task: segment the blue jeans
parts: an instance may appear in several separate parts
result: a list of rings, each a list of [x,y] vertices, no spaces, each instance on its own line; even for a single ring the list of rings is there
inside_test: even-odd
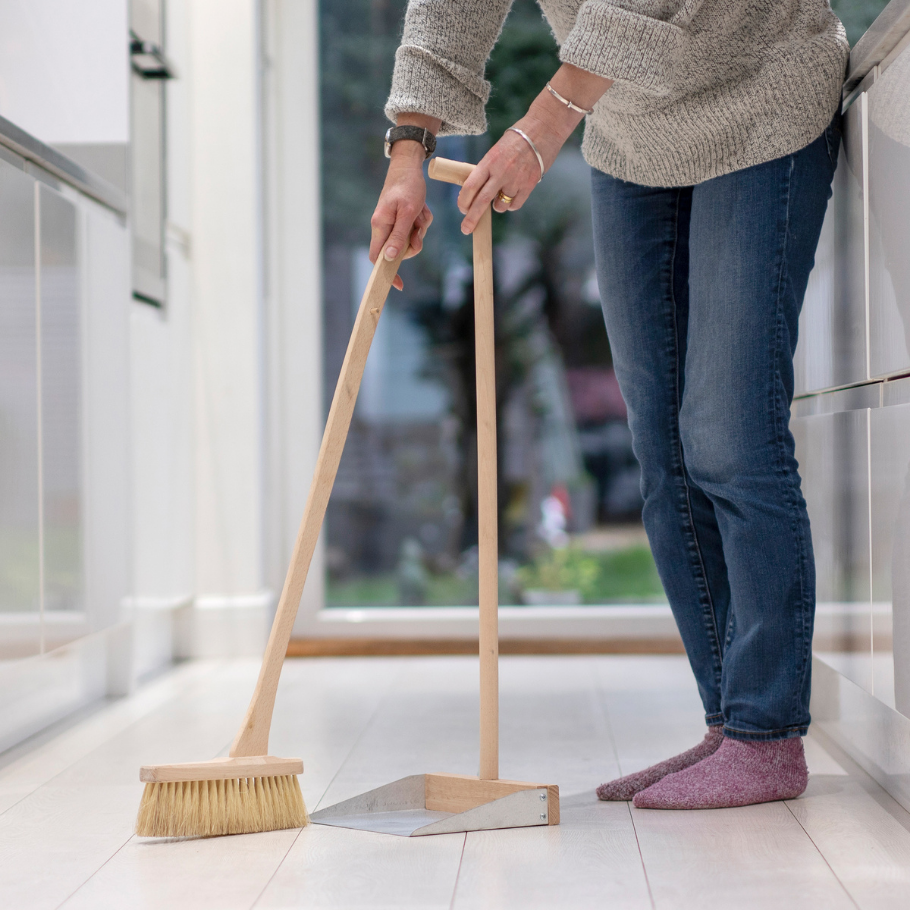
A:
[[[794,154],[688,187],[651,189],[593,172],[593,220],[598,281],[617,377],[627,404],[634,449],[642,470],[643,518],[656,563],[693,669],[709,724],[724,724],[724,734],[736,739],[772,740],[804,735],[808,729],[815,579],[810,529],[789,423],[798,319],[831,188],[840,135],[836,120],[820,138]]]

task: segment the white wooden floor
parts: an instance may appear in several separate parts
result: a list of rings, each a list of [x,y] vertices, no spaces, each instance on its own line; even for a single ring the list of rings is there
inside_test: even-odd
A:
[[[509,657],[502,659],[502,777],[559,783],[562,796],[561,826],[409,839],[318,826],[242,837],[172,841],[139,840],[130,834],[141,791],[137,772],[141,763],[202,759],[225,753],[252,689],[258,665],[250,661],[188,663],[147,685],[131,698],[107,703],[0,757],[0,906],[5,910],[53,908],[231,910],[245,908],[490,908],[494,910],[570,908],[737,908],[907,908],[910,904],[910,815],[844,757],[827,753],[811,736],[807,741],[812,776],[807,794],[795,801],[729,810],[660,813],[596,801],[594,785],[689,747],[703,735],[699,702],[685,659],[674,657]],[[298,660],[286,664],[272,731],[272,753],[304,757],[303,791],[310,810],[415,772],[476,773],[476,662],[468,657]]]

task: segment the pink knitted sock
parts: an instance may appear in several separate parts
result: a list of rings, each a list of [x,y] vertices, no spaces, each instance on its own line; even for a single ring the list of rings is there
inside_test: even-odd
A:
[[[668,776],[635,795],[633,803],[637,808],[689,809],[734,807],[798,797],[807,787],[808,775],[802,741],[797,737],[773,741],[742,741],[725,738],[717,751],[696,765]]]
[[[635,794],[649,787],[667,775],[687,768],[713,754],[720,746],[723,739],[721,725],[710,726],[704,740],[696,746],[678,755],[640,771],[601,785],[596,789],[596,794],[601,801],[627,801],[632,799]]]

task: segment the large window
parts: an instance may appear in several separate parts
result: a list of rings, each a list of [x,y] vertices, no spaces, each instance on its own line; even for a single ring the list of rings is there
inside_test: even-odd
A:
[[[590,219],[589,169],[580,156],[580,129],[523,210],[494,218],[499,435],[501,603],[590,604],[662,601],[663,595],[640,519],[639,473],[606,338],[594,274]],[[476,604],[476,502],[472,276],[470,240],[461,236],[453,186],[429,183],[429,204],[436,217],[423,253],[403,266],[404,293],[392,292],[377,333],[328,515],[328,606]],[[323,178],[325,273],[324,335],[326,406],[330,402],[357,306],[368,275],[369,220],[386,172],[381,140],[387,125],[383,113],[405,6],[403,0],[325,0],[321,5]],[[522,113],[559,64],[550,30],[532,0],[518,0],[486,71],[494,87],[488,111],[490,129],[485,136],[441,139],[437,154],[474,162]]]
[[[598,604],[663,601],[663,595],[640,519],[639,472],[603,324],[593,266],[588,169],[580,155],[580,128],[523,211],[494,217],[499,432],[501,603]],[[328,606],[476,604],[476,512],[471,244],[459,231],[454,188],[430,182],[428,202],[436,217],[422,255],[404,265],[405,292],[392,292],[374,343],[327,521]],[[359,299],[368,275],[369,220],[386,172],[381,143],[387,123],[383,116],[406,0],[322,0],[321,8],[323,201],[325,273],[324,349],[326,409],[332,394]],[[559,65],[551,33],[533,0],[517,0],[486,70],[493,87],[487,135],[440,139],[438,155],[476,162],[505,129],[521,117],[540,88]],[[836,0],[833,4],[854,44],[886,4],[884,0]]]

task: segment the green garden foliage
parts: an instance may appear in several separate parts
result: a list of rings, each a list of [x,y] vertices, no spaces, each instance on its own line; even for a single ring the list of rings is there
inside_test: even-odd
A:
[[[584,604],[601,604],[618,601],[629,602],[652,602],[664,600],[664,594],[650,550],[645,546],[635,546],[615,551],[597,552],[588,551],[575,544],[563,548],[550,550],[542,554],[533,562],[518,569],[517,580],[521,589],[542,590],[555,592],[578,591]]]

